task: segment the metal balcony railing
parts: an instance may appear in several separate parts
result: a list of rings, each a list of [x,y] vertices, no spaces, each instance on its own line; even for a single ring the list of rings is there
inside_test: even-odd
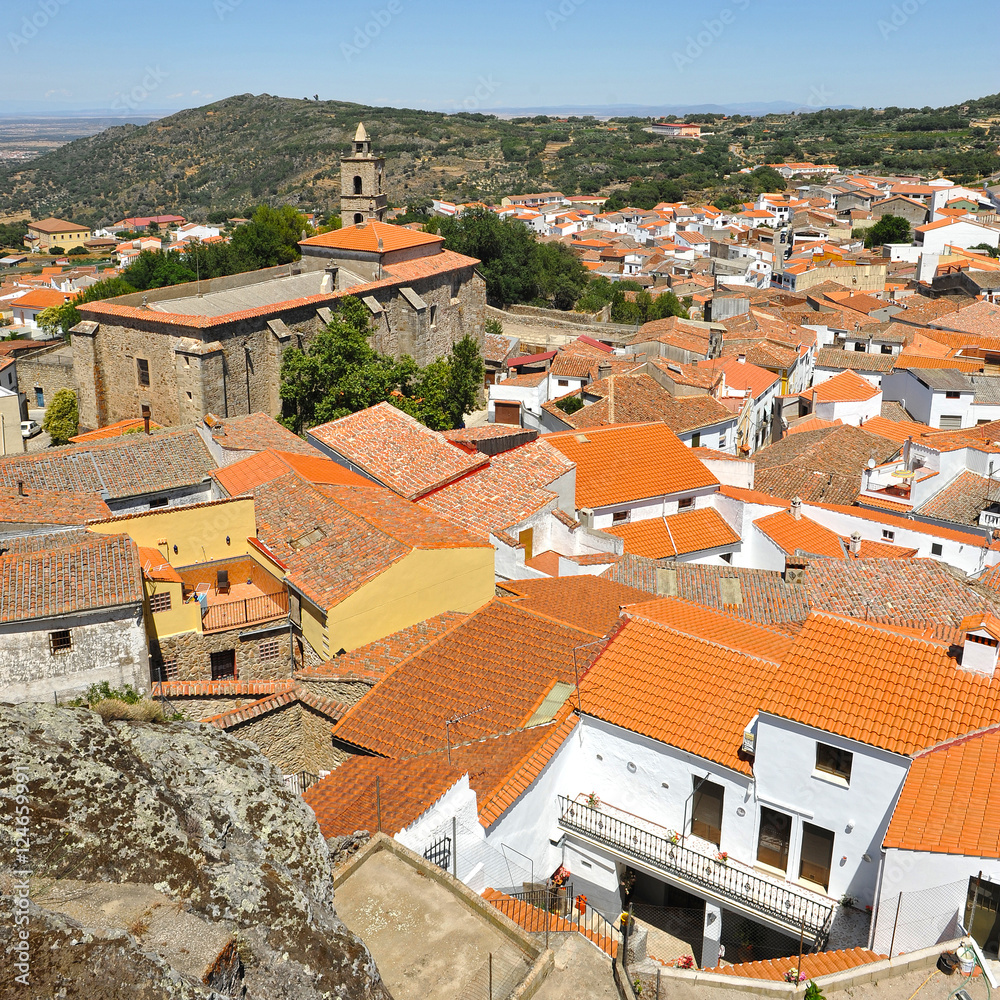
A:
[[[807,939],[821,948],[832,922],[834,905],[824,903],[778,882],[765,879],[733,864],[726,863],[674,842],[670,839],[567,796],[560,795],[560,827],[617,851],[698,889],[702,889],[784,924],[790,931],[803,928]]]

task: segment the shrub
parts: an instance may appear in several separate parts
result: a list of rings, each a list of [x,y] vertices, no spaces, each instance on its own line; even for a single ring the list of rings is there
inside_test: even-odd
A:
[[[63,247],[54,246],[49,248],[48,253],[53,256],[66,254],[66,251]]]
[[[555,405],[568,415],[576,412],[584,406],[584,402],[581,396],[567,396],[556,401]]]
[[[50,436],[52,445],[65,445],[79,431],[79,418],[77,398],[74,392],[69,389],[59,389],[46,410],[42,424],[43,428]]]
[[[68,250],[67,256],[81,255],[85,255],[89,252],[86,247],[81,245],[77,245]]]
[[[132,686],[128,685],[121,689],[111,688],[107,681],[103,681],[98,684],[92,685],[87,690],[86,701],[91,704],[104,700],[116,700],[131,704],[135,704],[143,700],[143,695]]]
[[[90,708],[102,717],[105,722],[117,720],[127,721],[160,722],[166,721],[162,707],[157,703],[148,699],[141,699],[136,702],[128,702],[113,698],[109,698],[90,703]]]

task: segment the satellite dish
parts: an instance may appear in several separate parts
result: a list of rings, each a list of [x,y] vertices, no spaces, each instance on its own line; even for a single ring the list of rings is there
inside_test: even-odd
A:
[[[875,468],[876,462],[874,458],[869,458],[867,465],[870,470]]]

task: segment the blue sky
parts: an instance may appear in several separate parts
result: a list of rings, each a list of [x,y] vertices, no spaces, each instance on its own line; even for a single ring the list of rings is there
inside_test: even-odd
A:
[[[631,0],[503,0],[487,4],[461,0],[374,0],[355,4],[333,0],[20,0],[2,0],[0,10],[2,82],[0,112],[87,109],[138,111],[192,107],[243,92],[356,101],[360,103],[438,109],[627,104],[692,104],[782,100],[804,105],[941,105],[1000,91],[994,39],[995,0],[843,0],[836,4],[806,0]]]

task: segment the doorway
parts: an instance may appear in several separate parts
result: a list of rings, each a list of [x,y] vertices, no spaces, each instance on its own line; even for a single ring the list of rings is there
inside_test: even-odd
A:
[[[964,923],[970,934],[989,957],[996,958],[1000,949],[1000,886],[980,878],[970,878]]]
[[[721,841],[721,828],[724,799],[724,787],[709,781],[695,778],[692,808],[691,834],[713,844],[718,847]]]
[[[760,817],[757,856],[757,861],[782,872],[787,872],[791,827],[791,816],[763,806]]]
[[[824,892],[828,889],[829,885],[835,833],[804,822],[799,877],[821,886]]]

